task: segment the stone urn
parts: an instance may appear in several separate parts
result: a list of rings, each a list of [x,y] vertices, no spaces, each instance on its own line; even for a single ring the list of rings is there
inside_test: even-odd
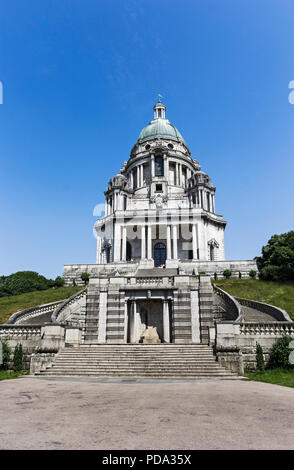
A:
[[[143,344],[157,344],[161,343],[161,341],[158,334],[157,329],[156,327],[148,326],[141,335],[140,340]]]

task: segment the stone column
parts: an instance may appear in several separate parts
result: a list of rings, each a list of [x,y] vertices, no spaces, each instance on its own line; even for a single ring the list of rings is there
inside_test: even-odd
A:
[[[169,309],[169,305],[168,300],[165,299],[163,302],[163,339],[165,343],[170,343],[170,326]]]
[[[97,237],[97,245],[96,260],[96,264],[101,264],[101,245],[102,243],[101,238],[98,234]]]
[[[124,343],[127,343],[128,337],[128,327],[129,323],[128,318],[129,313],[128,310],[128,302],[126,299],[125,303],[124,314]]]
[[[122,261],[126,261],[126,242],[127,228],[128,227],[124,226],[122,228]]]
[[[99,305],[99,309],[98,330],[98,343],[106,343],[106,332],[107,302],[107,291],[103,292],[102,290],[100,293]]]
[[[143,175],[144,169],[144,165],[142,165],[144,164],[140,165],[141,173],[141,187],[145,186],[144,185],[144,180]]]
[[[133,174],[133,170],[131,170],[130,175],[130,184],[132,189],[134,189]]]
[[[151,178],[153,179],[155,175],[155,171],[154,160],[155,156],[154,158],[154,154],[152,154],[151,157]]]
[[[193,254],[193,259],[196,260],[197,258],[197,246],[196,229],[196,225],[197,224],[193,223],[192,228],[192,238]]]
[[[178,259],[178,248],[177,241],[178,243],[177,236],[177,225],[173,225],[173,259]]]
[[[171,229],[170,225],[167,225],[166,229],[167,245],[167,259],[171,259]]]
[[[169,177],[168,170],[168,162],[167,155],[165,154],[163,155],[164,161],[164,176],[166,179],[167,181]]]
[[[140,319],[140,315],[138,311],[137,310],[137,305],[136,300],[133,300],[132,303],[132,318],[133,324],[131,342],[134,343],[138,343],[140,338],[140,326],[141,324]]]
[[[152,226],[150,225],[148,225],[148,232],[147,249],[147,257],[148,259],[152,259]]]
[[[136,168],[137,174],[137,188],[141,187],[140,186],[140,169],[139,164]]]
[[[113,251],[113,261],[120,261],[121,259],[121,227],[116,221],[114,224],[114,232]]]
[[[141,259],[146,259],[146,231],[145,226],[144,224],[141,228]]]
[[[178,183],[179,179],[179,171],[178,164],[177,162],[175,166],[176,172],[176,185],[180,184]]]
[[[179,164],[179,185],[182,186],[183,180],[182,182],[183,178],[182,169],[182,164]]]
[[[200,334],[199,313],[199,298],[198,291],[191,291],[191,316],[192,336],[192,343],[200,343]]]

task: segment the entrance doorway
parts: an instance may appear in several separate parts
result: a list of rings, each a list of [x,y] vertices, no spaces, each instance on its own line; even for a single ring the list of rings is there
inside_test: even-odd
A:
[[[156,243],[154,247],[154,266],[157,267],[164,265],[165,267],[166,259],[166,245],[163,243]]]
[[[139,343],[142,333],[149,327],[156,328],[159,338],[161,342],[171,342],[171,321],[168,301],[166,302],[164,308],[164,303],[161,299],[143,300],[143,299],[128,302],[128,327],[127,342],[132,343]]]

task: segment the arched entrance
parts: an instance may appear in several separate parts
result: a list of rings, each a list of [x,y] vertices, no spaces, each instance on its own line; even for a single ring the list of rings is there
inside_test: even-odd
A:
[[[166,245],[163,243],[156,243],[154,247],[154,266],[157,267],[162,266],[160,265],[165,265],[166,261]]]

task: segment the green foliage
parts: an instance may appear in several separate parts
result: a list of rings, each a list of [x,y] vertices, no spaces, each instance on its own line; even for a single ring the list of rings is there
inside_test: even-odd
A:
[[[249,276],[254,279],[255,277],[256,279],[257,271],[255,270],[250,270],[249,272]]]
[[[90,277],[90,276],[87,272],[83,272],[81,275],[81,279],[85,282],[85,285],[88,284]]]
[[[23,356],[22,345],[18,343],[14,351],[13,362],[13,369],[15,372],[20,371],[23,369]]]
[[[0,363],[0,369],[5,370],[9,369],[8,368],[8,364],[11,352],[11,350],[6,341],[2,340],[1,339],[2,347],[3,361],[1,365]]]
[[[199,275],[205,275],[207,273],[205,271],[201,271],[200,273],[199,271]]]
[[[23,294],[22,293],[45,290],[49,288],[56,287],[60,287],[64,285],[64,280],[59,276],[54,280],[47,279],[41,275],[36,272],[30,271],[22,271],[14,273],[8,276],[0,276],[0,297]]]
[[[63,287],[65,282],[63,278],[61,276],[57,276],[54,282],[55,287]]]
[[[267,368],[271,369],[282,368],[292,368],[292,364],[289,361],[289,356],[291,351],[293,350],[289,348],[290,342],[294,339],[285,335],[277,340],[272,347],[270,352],[270,356]]]
[[[256,366],[257,370],[262,371],[265,369],[264,359],[262,347],[259,343],[256,343]]]
[[[257,258],[257,265],[260,272],[260,278],[266,280],[280,281],[293,280],[294,278],[294,230],[280,235],[273,235],[269,240],[267,245],[262,247],[262,256]]]
[[[228,269],[227,269],[223,271],[223,276],[227,279],[231,277],[232,273],[232,271]]]

